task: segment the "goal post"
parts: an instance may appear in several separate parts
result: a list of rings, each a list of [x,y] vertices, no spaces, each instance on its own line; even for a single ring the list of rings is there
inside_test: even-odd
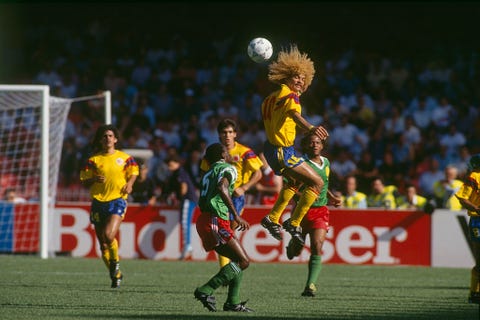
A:
[[[51,96],[49,86],[43,85],[0,85],[0,197],[0,252],[9,253],[36,253],[42,258],[47,258],[54,253],[49,239],[52,234],[50,219],[54,213],[61,155],[66,124],[71,105],[75,102],[96,99],[103,99],[105,104],[105,123],[111,123],[111,99],[109,91],[92,96],[73,98],[63,98]],[[17,193],[17,199],[12,202],[4,200],[5,192],[12,189]]]

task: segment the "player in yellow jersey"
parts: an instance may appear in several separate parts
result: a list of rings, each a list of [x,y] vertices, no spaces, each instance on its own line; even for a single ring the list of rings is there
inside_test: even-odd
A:
[[[127,208],[127,198],[139,173],[139,168],[133,157],[115,148],[119,135],[118,130],[112,125],[102,125],[97,130],[93,142],[93,153],[80,173],[80,180],[85,186],[89,187],[92,200],[90,218],[95,227],[95,231],[99,242],[103,261],[109,270],[112,288],[118,288],[123,278],[119,264],[118,243],[116,237]]]
[[[480,154],[475,154],[469,161],[468,166],[469,170],[463,184],[455,195],[458,199],[464,208],[468,210],[469,220],[469,235],[475,261],[475,265],[472,269],[471,272],[470,293],[468,299],[470,303],[475,303],[480,304]]]
[[[294,147],[297,128],[304,132],[314,133],[322,139],[326,139],[329,135],[323,126],[316,127],[309,123],[301,114],[300,95],[305,92],[311,83],[315,72],[313,61],[306,54],[299,51],[296,45],[292,45],[287,49],[280,51],[276,60],[269,65],[268,79],[281,87],[265,98],[262,104],[262,116],[267,139],[264,145],[264,154],[268,163],[277,175],[282,175],[286,180],[277,200],[268,215],[263,218],[261,223],[275,239],[281,240],[280,226],[279,222],[281,216],[289,202],[296,193],[300,184],[306,185],[294,210],[290,219],[283,224],[284,229],[300,241],[302,240],[300,223],[310,207],[322,190],[324,183],[322,179],[310,166],[306,164],[301,156],[297,156]]]
[[[234,185],[234,190],[232,194],[232,201],[238,214],[241,215],[243,212],[245,204],[245,193],[258,182],[262,177],[262,173],[261,168],[263,164],[261,160],[252,149],[236,141],[237,135],[237,126],[235,121],[227,118],[221,120],[217,126],[217,130],[219,137],[220,143],[225,146],[230,156],[229,162],[236,168],[238,175]],[[219,255],[220,268],[229,263],[229,259]],[[210,167],[204,158],[201,163],[201,170],[205,173]],[[235,222],[233,218],[233,214],[231,214],[232,229],[236,228]]]

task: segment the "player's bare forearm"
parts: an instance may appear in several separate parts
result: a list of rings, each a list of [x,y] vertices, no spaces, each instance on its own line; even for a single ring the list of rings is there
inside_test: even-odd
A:
[[[474,212],[475,212],[479,213],[480,209],[479,206],[475,205],[470,201],[466,199],[464,199],[458,198],[463,207],[469,211]]]
[[[122,193],[126,194],[130,194],[131,193],[133,189],[133,185],[137,177],[136,175],[131,175],[128,180],[126,185],[123,187],[122,192]]]
[[[239,216],[233,204],[228,188],[228,181],[225,177],[218,183],[218,188],[220,196],[225,204],[229,210],[231,212],[235,214],[235,216]]]
[[[327,196],[329,201],[333,206],[338,207],[340,206],[342,201],[341,202],[341,197],[336,196],[334,193],[329,190],[327,190]]]
[[[328,131],[322,126],[315,126],[310,123],[297,112],[291,112],[291,116],[292,118],[300,129],[306,133],[311,132],[318,136],[323,140],[325,140],[329,135]]]
[[[253,173],[248,181],[239,188],[242,188],[243,190],[243,194],[260,181],[262,177],[262,173],[261,170],[258,170]]]

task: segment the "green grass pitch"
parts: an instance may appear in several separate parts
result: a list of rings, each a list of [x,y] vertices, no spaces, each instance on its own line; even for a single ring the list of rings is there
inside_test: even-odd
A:
[[[233,319],[238,318],[265,319],[477,319],[479,315],[479,306],[467,303],[470,274],[468,269],[385,266],[359,266],[324,264],[318,284],[319,291],[316,297],[310,298],[300,296],[306,278],[307,266],[303,264],[254,263],[245,271],[241,297],[249,300],[247,306],[254,309],[256,313],[242,314],[221,311],[226,295],[226,288],[219,288],[216,293],[218,312],[214,313],[208,312],[193,296],[194,289],[208,280],[218,269],[217,262],[197,262],[136,260],[122,260],[121,265],[125,279],[120,289],[111,289],[107,271],[100,259],[76,258],[63,257],[43,260],[34,256],[2,255],[0,259],[0,319],[189,319]]]

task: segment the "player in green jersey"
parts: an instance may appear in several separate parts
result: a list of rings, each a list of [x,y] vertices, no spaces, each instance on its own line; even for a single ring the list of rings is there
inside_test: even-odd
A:
[[[223,311],[248,312],[254,311],[245,306],[246,301],[241,303],[239,293],[243,272],[249,265],[249,259],[243,247],[235,236],[230,224],[230,214],[234,215],[234,220],[237,224],[237,230],[243,231],[249,229],[249,225],[237,212],[231,198],[237,176],[236,168],[227,162],[229,155],[226,147],[219,143],[214,143],[207,147],[205,157],[210,166],[209,170],[203,175],[201,184],[200,195],[198,204],[201,212],[196,224],[197,231],[202,241],[203,246],[206,251],[215,250],[218,254],[229,258],[230,262],[221,268],[218,273],[206,283],[195,290],[194,295],[209,311],[216,311],[216,300],[212,293],[222,285],[228,286],[228,294],[227,299],[223,306]]]

